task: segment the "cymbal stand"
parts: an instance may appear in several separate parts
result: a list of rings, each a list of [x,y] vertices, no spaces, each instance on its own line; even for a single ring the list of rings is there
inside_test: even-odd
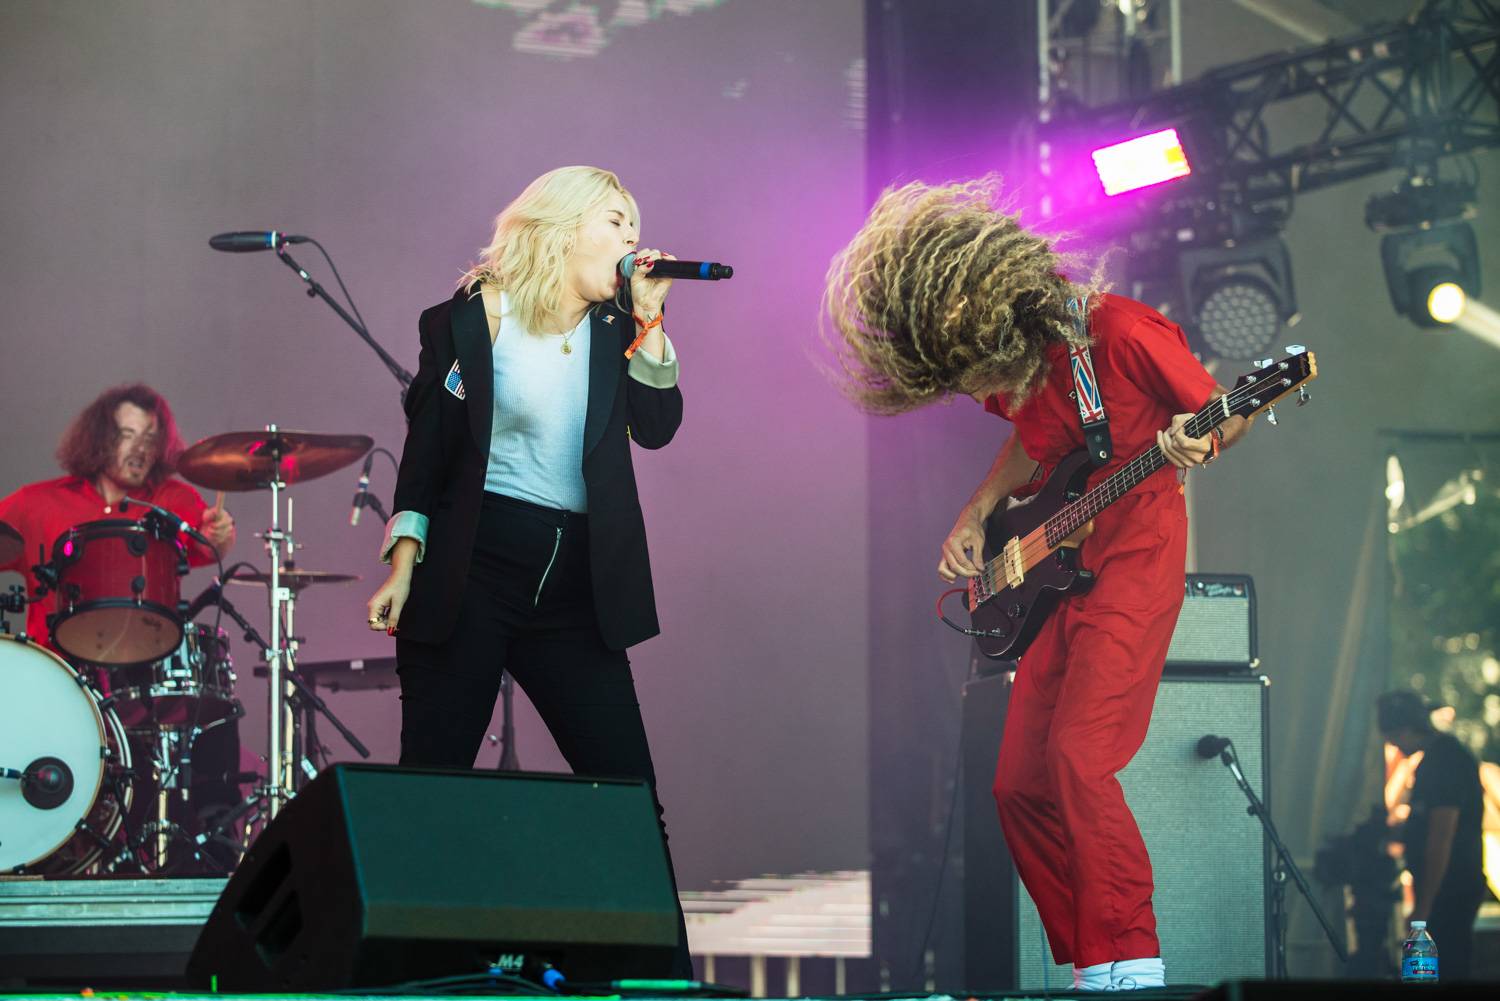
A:
[[[314,682],[311,677],[305,677],[291,667],[282,670],[282,681],[297,694],[298,708],[310,718],[315,713],[322,714],[362,758],[370,758],[370,751],[350,729],[332,711],[321,697],[316,694]],[[227,598],[222,595],[215,600],[226,615],[242,628],[248,642],[254,643],[264,648],[268,645],[256,630]]]
[[[278,453],[274,458],[276,468],[268,485],[271,497],[271,526],[260,535],[264,542],[270,565],[269,580],[270,637],[265,649],[268,678],[268,712],[267,775],[264,789],[269,817],[273,819],[293,793],[292,766],[287,727],[286,684],[282,668],[294,668],[295,646],[291,638],[291,611],[294,601],[291,590],[280,583],[284,549],[286,562],[294,562],[295,544],[290,527],[290,510],[287,530],[283,531],[280,522],[280,494],[288,485],[281,477],[281,457]],[[269,436],[275,436],[278,429],[274,423],[265,427]],[[284,608],[288,616],[283,621]]]
[[[248,797],[218,820],[216,825],[200,834],[195,840],[195,847],[200,848],[210,840],[232,833],[236,824],[244,820],[247,826],[252,825],[259,820],[258,808],[264,803],[266,807],[267,819],[271,819],[270,807],[277,802],[269,782],[258,788]],[[288,685],[298,693],[298,699],[306,706],[309,716],[314,712],[320,713],[330,722],[361,757],[370,758],[370,751],[346,725],[337,717],[314,691],[312,679],[302,677],[291,667],[281,672],[281,683]],[[222,592],[215,600],[223,612],[243,630],[246,641],[269,651],[274,644],[267,642]],[[286,787],[285,798],[290,798],[290,787]],[[275,699],[273,695],[272,713],[276,712]],[[271,669],[268,658],[268,683]]]

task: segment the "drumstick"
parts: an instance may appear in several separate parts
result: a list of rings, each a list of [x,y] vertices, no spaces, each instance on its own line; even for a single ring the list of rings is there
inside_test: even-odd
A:
[[[225,496],[225,491],[216,491],[215,503],[212,509],[219,513],[222,513]]]

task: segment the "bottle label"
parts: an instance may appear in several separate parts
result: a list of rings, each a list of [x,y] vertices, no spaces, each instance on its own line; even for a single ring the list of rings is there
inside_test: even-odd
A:
[[[1438,981],[1438,958],[1434,956],[1411,956],[1403,959],[1402,966],[1402,980],[1407,981]]]

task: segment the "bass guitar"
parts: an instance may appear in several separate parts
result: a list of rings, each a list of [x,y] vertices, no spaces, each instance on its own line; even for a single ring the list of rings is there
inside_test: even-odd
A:
[[[967,581],[967,598],[973,634],[982,653],[994,659],[1017,659],[1036,636],[1046,618],[1065,597],[1087,592],[1096,576],[1080,564],[1076,539],[1098,514],[1170,462],[1158,446],[1151,447],[1090,488],[1086,482],[1094,467],[1084,449],[1063,457],[1036,495],[998,507],[986,523],[986,538],[980,575]],[[1211,401],[1185,424],[1186,435],[1199,439],[1233,416],[1249,417],[1267,410],[1269,423],[1276,424],[1273,404],[1294,391],[1300,406],[1309,400],[1305,385],[1317,376],[1315,355],[1300,346],[1292,346],[1285,359],[1261,361],[1257,370],[1241,377],[1226,395]]]

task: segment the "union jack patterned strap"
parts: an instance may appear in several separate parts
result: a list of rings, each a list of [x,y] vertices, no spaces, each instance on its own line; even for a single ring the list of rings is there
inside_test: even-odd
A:
[[[1078,346],[1069,351],[1080,419],[1084,425],[1099,423],[1107,418],[1095,375],[1090,353],[1087,346]]]
[[[1105,464],[1112,458],[1113,452],[1108,420],[1088,345],[1085,343],[1071,349],[1069,354],[1082,435],[1092,464],[1097,467]],[[1087,295],[1081,302],[1070,298],[1068,305],[1077,332],[1082,340],[1086,340],[1088,335],[1086,315]]]

